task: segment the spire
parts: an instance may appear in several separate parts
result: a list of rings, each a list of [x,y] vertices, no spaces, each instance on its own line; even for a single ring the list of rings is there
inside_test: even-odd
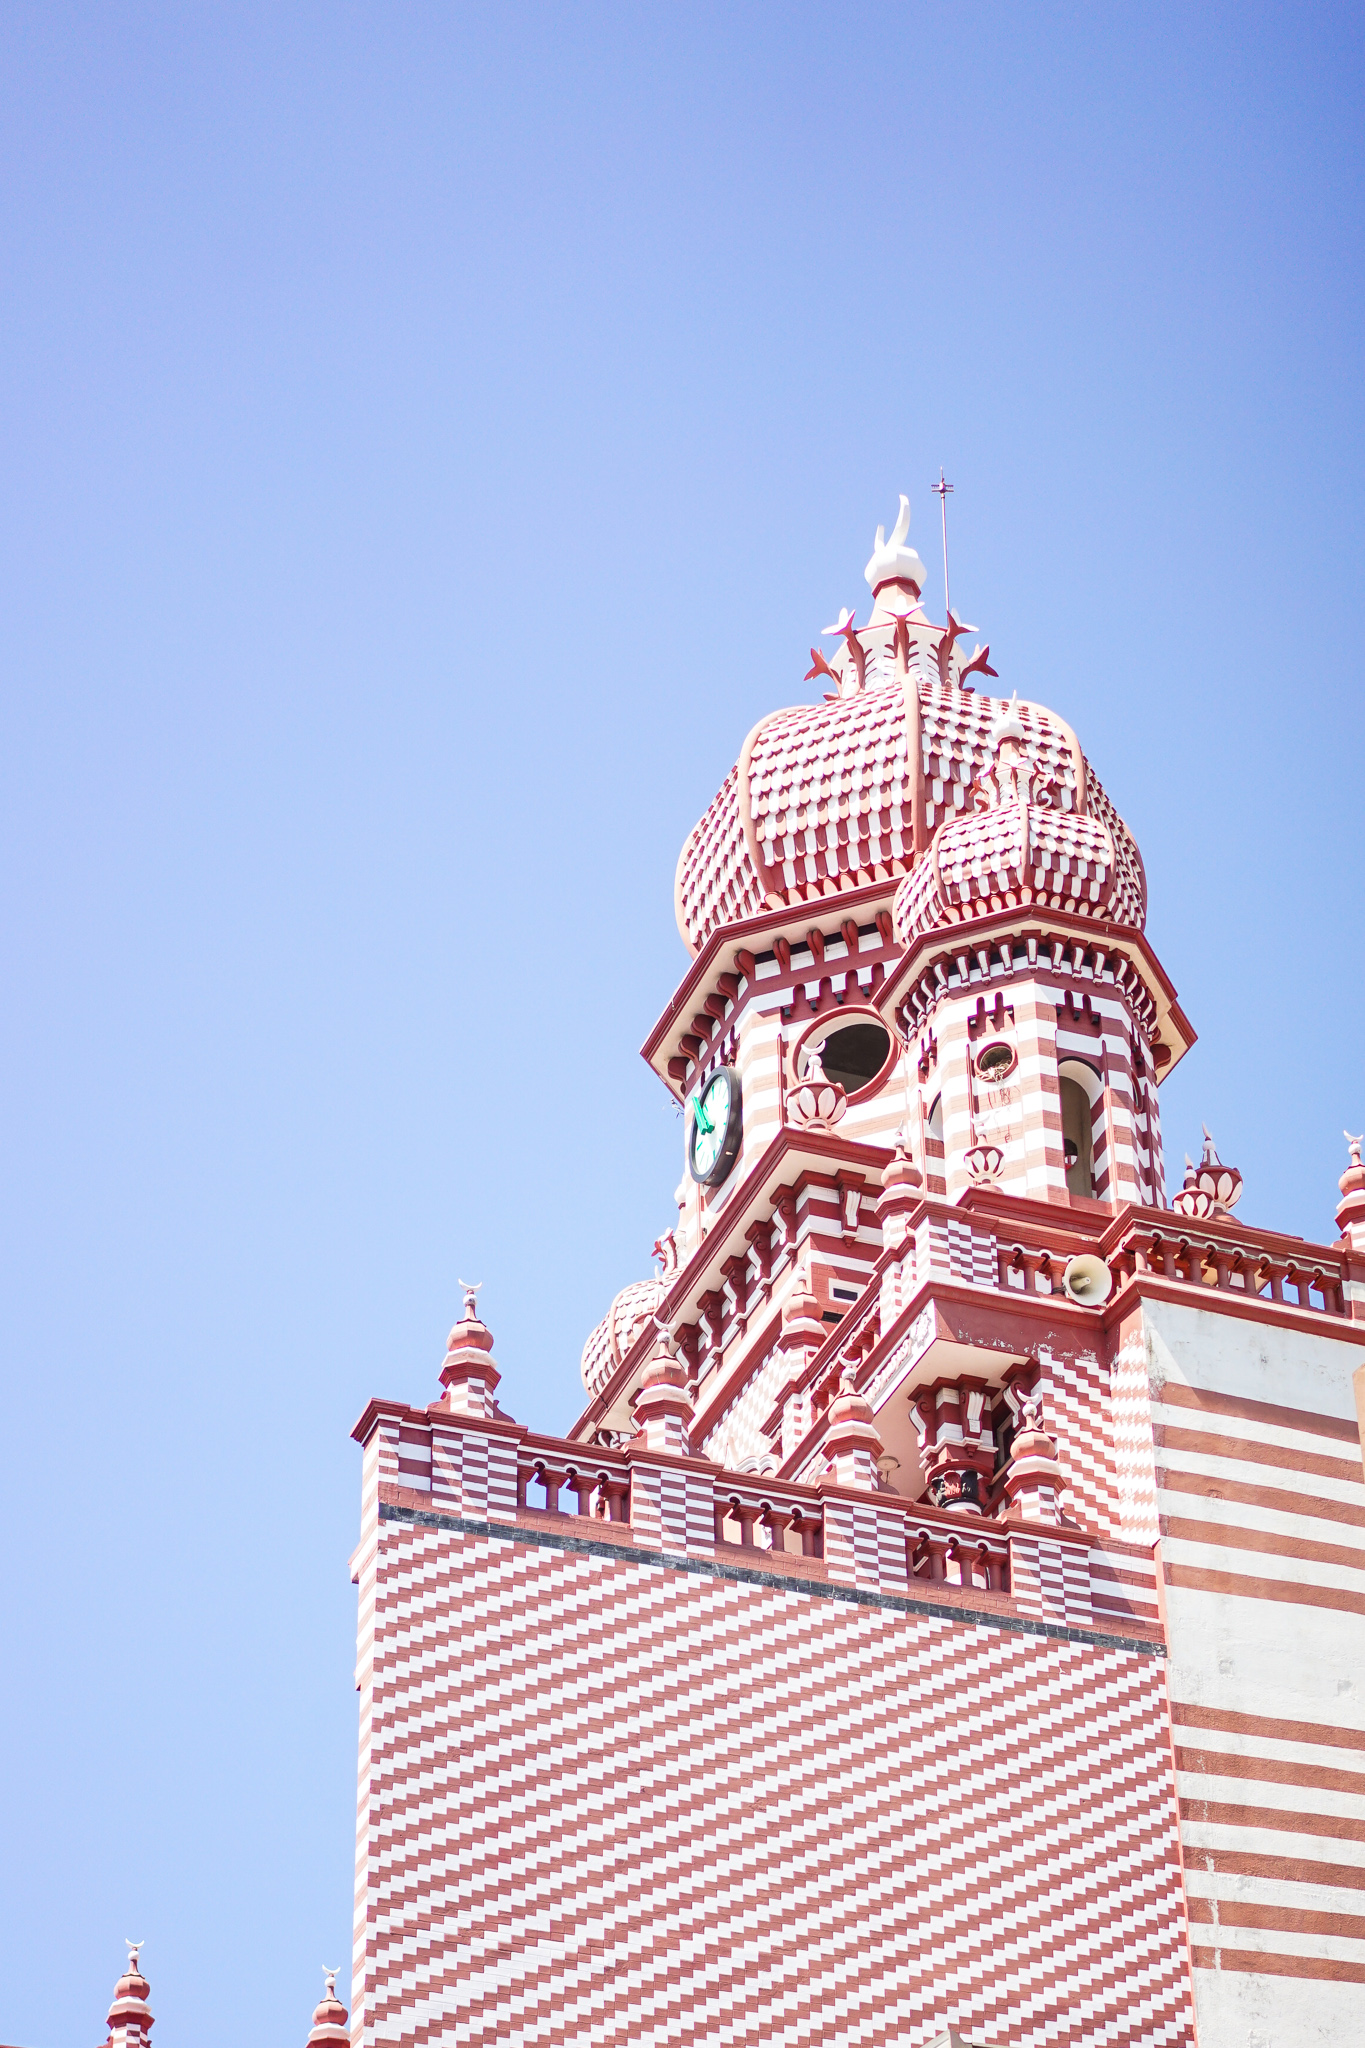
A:
[[[350,2039],[347,2010],[336,1994],[337,1969],[324,1969],[325,1987],[323,1998],[314,2010],[312,2028],[307,2038],[306,2048],[349,2048]]]
[[[107,2048],[147,2048],[154,2020],[148,2005],[149,1984],[140,1971],[139,1952],[144,1943],[128,1941],[129,1956],[126,1970],[117,1982],[108,2016],[109,2031]]]
[[[454,1412],[487,1417],[494,1413],[493,1392],[501,1378],[492,1356],[493,1337],[477,1313],[477,1295],[482,1283],[461,1283],[464,1293],[464,1314],[451,1330],[440,1376],[445,1389],[445,1405]]]

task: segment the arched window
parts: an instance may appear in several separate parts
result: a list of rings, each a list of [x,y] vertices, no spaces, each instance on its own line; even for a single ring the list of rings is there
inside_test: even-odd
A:
[[[1067,1189],[1072,1196],[1092,1200],[1095,1194],[1093,1175],[1093,1117],[1096,1104],[1102,1096],[1102,1083],[1095,1071],[1082,1061],[1067,1058],[1059,1065],[1060,1099]]]

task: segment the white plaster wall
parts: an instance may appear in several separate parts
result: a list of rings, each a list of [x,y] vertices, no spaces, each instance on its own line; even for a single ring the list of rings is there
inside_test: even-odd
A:
[[[1244,1589],[1234,1592],[1165,1585],[1171,1698],[1219,1714],[1253,1715],[1265,1726],[1233,1733],[1173,1727],[1176,1743],[1199,1753],[1205,1768],[1178,1774],[1182,1799],[1247,1813],[1251,1824],[1240,1828],[1188,1814],[1181,1826],[1187,1893],[1210,1904],[1218,1929],[1191,1927],[1195,1940],[1325,1964],[1365,1965],[1365,1939],[1324,1935],[1307,1915],[1343,1915],[1360,1925],[1365,1902],[1365,1797],[1339,1783],[1337,1773],[1365,1774],[1365,1750],[1286,1740],[1273,1722],[1305,1723],[1365,1737],[1365,1613],[1256,1595],[1256,1584],[1365,1593],[1365,1530],[1356,1518],[1365,1501],[1357,1444],[1312,1432],[1314,1414],[1355,1424],[1352,1378],[1361,1350],[1326,1333],[1311,1336],[1160,1301],[1146,1303],[1144,1333],[1154,1420],[1162,1565],[1233,1574]],[[1355,2048],[1365,2040],[1365,1983],[1198,1966],[1195,1973],[1200,2048]],[[1297,1860],[1304,1882],[1217,1868],[1219,1850]],[[1213,1403],[1226,1396],[1304,1412],[1303,1421],[1221,1413]],[[1224,1924],[1227,1904],[1272,1910],[1279,1924],[1267,1930]],[[1287,1783],[1256,1775],[1265,1759],[1304,1770],[1303,1783]],[[1310,1882],[1315,1864],[1357,1870],[1358,1883]],[[1170,1533],[1174,1519],[1229,1533],[1196,1541]],[[1216,1451],[1180,1444],[1173,1431],[1218,1437]],[[1304,1832],[1268,1823],[1278,1814],[1313,1816]],[[1204,1412],[1177,1402],[1182,1387],[1212,1397]],[[1357,1829],[1325,1839],[1315,1828],[1320,1816]],[[1246,1531],[1283,1540],[1284,1548],[1248,1549]],[[1332,1550],[1331,1560],[1300,1554],[1291,1544]],[[1308,1461],[1339,1460],[1337,1477]],[[1318,1505],[1346,1509],[1352,1520],[1335,1519]],[[1198,1494],[1181,1488],[1182,1477],[1202,1486]]]

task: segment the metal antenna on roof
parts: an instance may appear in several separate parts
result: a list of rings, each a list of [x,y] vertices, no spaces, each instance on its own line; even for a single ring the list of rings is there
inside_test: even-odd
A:
[[[946,497],[953,492],[955,487],[945,481],[944,472],[941,466],[939,482],[930,487],[941,499],[943,546],[945,590],[945,617],[951,618],[951,610],[949,596],[949,580],[946,520]]]

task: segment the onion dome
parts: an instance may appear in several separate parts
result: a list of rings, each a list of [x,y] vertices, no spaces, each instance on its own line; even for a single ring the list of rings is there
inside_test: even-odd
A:
[[[307,2038],[306,2048],[350,2048],[350,2037],[347,2010],[337,1996],[335,1986],[337,1970],[326,1970],[325,1975],[325,1989],[323,1997],[314,2010],[312,2028]]]
[[[593,1399],[602,1390],[662,1303],[665,1290],[657,1279],[630,1283],[616,1295],[606,1315],[590,1334],[583,1349],[580,1371],[588,1396]]]
[[[778,710],[758,721],[717,795],[682,847],[674,886],[679,931],[694,954],[719,927],[772,910],[789,910],[901,878],[915,866],[916,799],[920,799],[919,857],[945,822],[971,817],[969,794],[995,763],[1000,704],[966,686],[970,673],[991,674],[983,649],[969,661],[957,643],[962,625],[934,626],[918,606],[923,570],[898,525],[889,542],[879,542],[867,572],[876,578],[872,620],[861,629],[846,611],[830,631],[846,643],[831,662],[818,655],[811,672],[835,684],[825,701]],[[1036,866],[1062,880],[1078,858],[1085,863],[1086,901],[1100,862],[1115,905],[1103,914],[1141,925],[1146,895],[1138,851],[1062,718],[1038,705],[1017,704],[1012,712],[1023,730],[1039,808],[1049,813],[1032,839]],[[1078,890],[1030,883],[1048,899],[1069,900]]]
[[[1062,793],[1036,757],[1024,714],[1033,708],[1012,702],[999,708],[991,733],[995,760],[978,777],[971,792],[974,808],[944,821],[919,865],[902,881],[894,903],[895,931],[905,945],[922,934],[1004,909],[1032,905],[1141,928],[1145,920],[1145,880],[1135,843],[1091,775],[1086,778],[1081,811],[1071,790]]]
[[[148,2004],[149,1984],[140,1969],[139,1953],[143,1942],[128,1942],[129,1954],[127,1968],[116,1984],[108,2017],[110,2048],[147,2048],[154,2020]]]

